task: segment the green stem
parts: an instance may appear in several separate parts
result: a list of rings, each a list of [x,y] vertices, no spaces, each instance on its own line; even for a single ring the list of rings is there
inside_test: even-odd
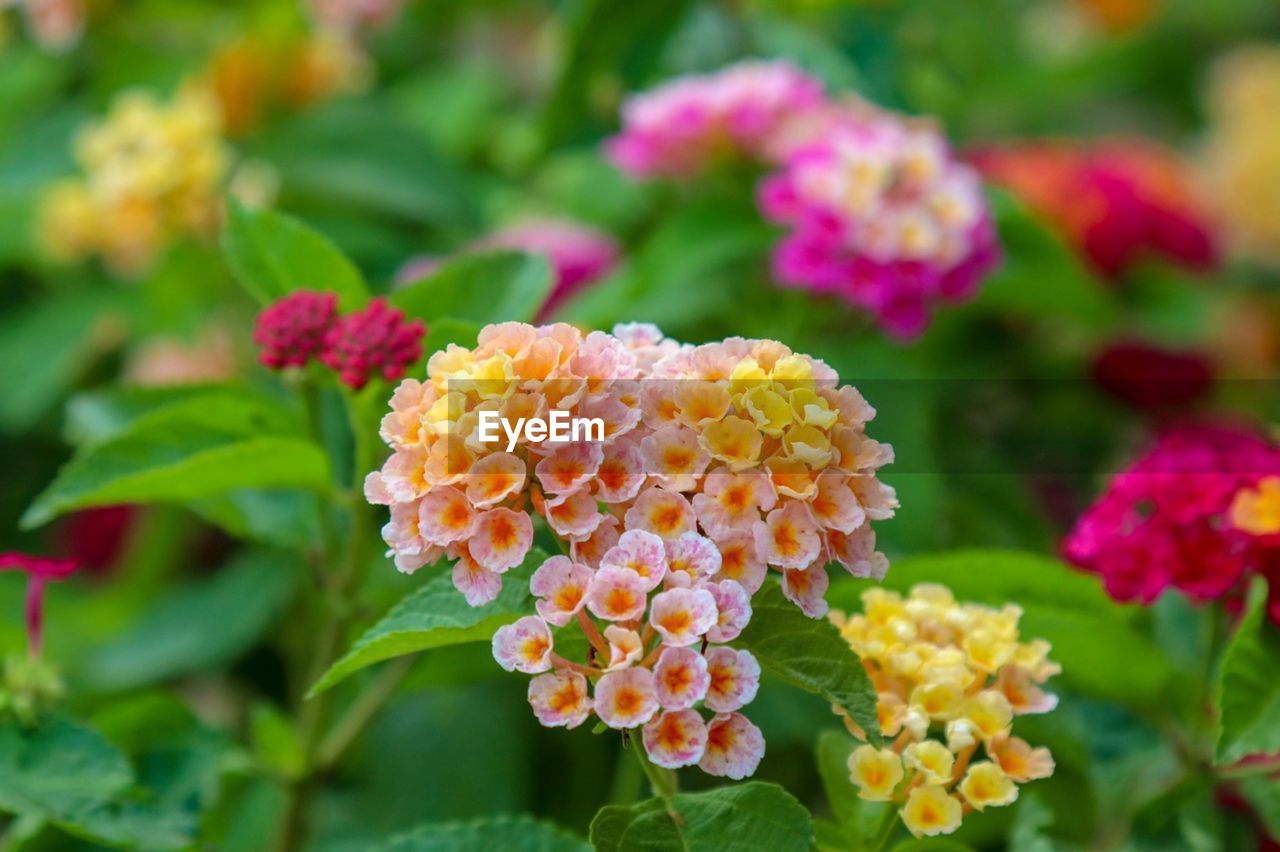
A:
[[[678,791],[678,784],[675,774],[672,770],[663,769],[652,764],[648,759],[644,751],[643,744],[633,735],[630,750],[634,752],[645,774],[649,781],[655,795],[665,801],[674,815],[674,810],[671,806],[671,799]]]
[[[886,848],[896,831],[898,808],[894,803],[888,803],[869,845],[865,847],[869,852],[881,852]]]
[[[332,767],[355,740],[391,696],[410,669],[415,658],[410,655],[399,658],[387,665],[372,684],[362,692],[319,744],[317,755],[317,769],[323,771]]]
[[[1274,756],[1269,758],[1248,763],[1222,767],[1216,770],[1217,777],[1226,780],[1242,779],[1262,775],[1280,774],[1280,757]]]

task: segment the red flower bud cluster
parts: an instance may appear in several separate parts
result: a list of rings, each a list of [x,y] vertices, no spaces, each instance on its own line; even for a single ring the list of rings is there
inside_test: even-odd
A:
[[[426,328],[421,320],[406,321],[404,313],[389,306],[384,299],[375,299],[365,308],[339,317],[338,312],[335,294],[307,291],[297,291],[269,306],[259,315],[254,340],[261,348],[260,359],[268,368],[279,369],[290,366],[304,366],[313,357],[337,373],[342,382],[358,390],[377,374],[389,381],[395,381],[422,356],[422,341]]]

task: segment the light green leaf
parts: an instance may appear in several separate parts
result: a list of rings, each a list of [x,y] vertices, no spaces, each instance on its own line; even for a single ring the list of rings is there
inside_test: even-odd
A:
[[[882,585],[904,592],[917,583],[942,583],[951,589],[958,600],[997,606],[1012,602],[1024,608],[1019,630],[1023,639],[1042,638],[1053,644],[1052,658],[1063,664],[1061,681],[1084,693],[1147,708],[1164,699],[1172,673],[1166,659],[1152,639],[1135,625],[1139,609],[1111,602],[1095,577],[1071,569],[1058,560],[1038,554],[998,550],[964,550],[918,556],[893,562]],[[860,609],[859,594],[871,585],[866,581],[835,582],[827,595],[833,606],[851,611]],[[1143,659],[1143,666],[1133,666],[1132,660]]]
[[[793,685],[817,694],[848,712],[867,734],[873,744],[879,745],[881,741],[876,712],[876,694],[859,658],[840,635],[836,627],[825,619],[811,619],[784,597],[780,587],[773,585],[761,591],[752,602],[753,613],[749,625],[735,644],[752,652],[764,670]]]
[[[1280,750],[1280,664],[1280,631],[1267,619],[1267,584],[1259,578],[1250,591],[1249,604],[1246,614],[1224,652],[1216,696],[1219,724],[1216,755],[1219,763],[1231,763],[1253,754],[1272,754]]]
[[[145,417],[124,432],[104,442],[81,447],[21,518],[22,528],[37,527],[66,512],[82,508],[123,503],[180,502],[208,498],[239,489],[284,487],[322,490],[330,485],[329,461],[320,447],[300,438],[261,434],[259,430],[270,426],[257,411],[224,405],[213,409],[202,406]]]
[[[700,792],[675,794],[668,802],[653,798],[629,808],[610,806],[601,810],[591,824],[591,842],[598,852],[636,852],[640,850],[682,849],[694,852],[722,850],[771,852],[812,849],[816,843],[813,823],[808,811],[788,792],[775,784],[754,781]],[[678,824],[667,810],[673,808],[680,818]]]
[[[819,735],[817,747],[817,766],[831,811],[842,828],[856,830],[860,824],[861,804],[857,789],[851,781],[847,761],[857,743],[852,737],[843,731],[833,729],[824,731]]]
[[[550,266],[545,256],[506,251],[464,254],[447,261],[431,275],[396,291],[388,301],[411,316],[423,318],[430,324],[442,317],[478,323],[532,320],[548,297],[553,280]]]
[[[248,551],[232,559],[209,578],[193,582],[154,603],[139,622],[117,640],[98,649],[86,661],[82,679],[88,688],[106,691],[125,690],[223,666],[237,659],[263,637],[287,604],[303,572],[296,557],[284,551]]]
[[[388,852],[470,852],[474,850],[502,850],[506,852],[589,852],[591,846],[556,825],[525,816],[497,816],[466,822],[446,823],[422,826],[392,838],[382,848]]]
[[[1256,814],[1272,837],[1280,837],[1280,778],[1263,776],[1256,776],[1243,780],[1240,784],[1240,791],[1249,802]]]
[[[101,442],[120,434],[137,423],[185,419],[194,416],[206,423],[217,417],[217,423],[244,430],[245,434],[262,433],[282,434],[297,433],[303,425],[290,411],[271,399],[244,387],[233,385],[180,385],[169,387],[131,387],[89,391],[76,394],[67,402],[65,436],[72,444]]]
[[[0,810],[49,821],[86,840],[114,845],[151,848],[177,848],[189,845],[195,825],[187,814],[160,809],[151,802],[139,799],[130,788],[134,782],[133,772],[124,756],[94,731],[64,719],[50,717],[33,728],[21,728],[11,723],[0,725]]]
[[[405,598],[357,640],[343,657],[331,666],[309,692],[313,696],[328,689],[357,671],[384,660],[438,647],[490,640],[495,629],[535,610],[528,588],[528,580],[534,570],[546,560],[547,555],[535,548],[526,557],[522,565],[504,574],[503,588],[496,600],[482,607],[471,607],[454,587],[449,570],[423,568],[435,574],[425,585]]]
[[[251,709],[250,732],[254,752],[260,765],[272,773],[284,779],[298,779],[306,770],[306,755],[297,729],[293,722],[274,706],[265,702],[259,702]]]
[[[248,209],[234,200],[229,201],[229,219],[222,238],[223,251],[234,274],[243,287],[262,303],[270,303],[296,290],[330,291],[338,295],[340,309],[346,311],[362,307],[370,295],[359,272],[349,259],[326,238],[298,220],[276,211]]]

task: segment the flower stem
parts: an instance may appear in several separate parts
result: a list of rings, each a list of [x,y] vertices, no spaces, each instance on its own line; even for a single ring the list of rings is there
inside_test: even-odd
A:
[[[897,828],[897,806],[890,802],[884,812],[870,842],[865,848],[869,852],[881,852],[887,847]]]
[[[655,795],[667,802],[669,810],[674,818],[679,817],[671,803],[671,799],[678,791],[678,783],[675,773],[671,770],[658,767],[649,761],[638,736],[632,735],[631,749],[634,753],[649,781]]]

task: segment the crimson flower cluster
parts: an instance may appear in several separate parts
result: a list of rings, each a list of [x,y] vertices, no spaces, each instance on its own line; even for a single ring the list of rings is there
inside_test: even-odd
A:
[[[304,366],[314,358],[338,374],[343,383],[356,390],[361,389],[376,375],[390,382],[399,379],[408,367],[420,360],[426,325],[420,320],[406,321],[405,315],[382,299],[375,299],[365,308],[339,316],[336,294],[310,291],[296,291],[267,307],[259,314],[254,338],[260,349],[260,362],[273,369]]]

